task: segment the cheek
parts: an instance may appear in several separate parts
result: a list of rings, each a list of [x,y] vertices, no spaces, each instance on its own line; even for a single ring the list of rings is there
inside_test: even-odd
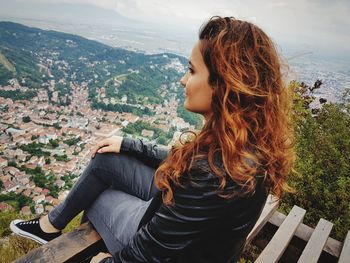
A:
[[[207,85],[209,84],[204,83],[200,82],[202,83],[198,83],[198,85],[188,86],[187,92],[188,94],[185,98],[186,100],[190,102],[192,106],[200,107],[201,108],[206,108],[210,107],[212,99],[212,93],[213,93],[212,89],[208,86]]]
[[[200,92],[204,84],[204,83],[200,78],[192,77],[188,80],[186,87],[187,92],[189,96],[195,95],[199,92]]]

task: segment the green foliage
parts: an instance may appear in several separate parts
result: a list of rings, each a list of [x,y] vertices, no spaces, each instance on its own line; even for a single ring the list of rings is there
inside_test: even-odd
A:
[[[79,84],[84,81],[89,84],[89,101],[91,101],[92,109],[101,109],[106,111],[127,112],[141,117],[145,115],[151,116],[155,114],[151,109],[139,105],[161,103],[173,94],[170,91],[170,83],[178,82],[182,74],[174,69],[165,67],[172,59],[177,59],[184,64],[187,62],[185,58],[172,54],[160,54],[148,55],[112,47],[74,35],[25,27],[19,24],[8,22],[0,22],[0,40],[2,44],[0,48],[1,59],[0,64],[0,85],[4,85],[12,78],[16,78],[22,84],[32,88],[44,87],[47,91],[50,102],[61,106],[70,105],[71,83]],[[128,103],[105,104],[97,101],[97,95],[96,88],[105,88],[107,98],[115,98],[119,100],[125,94],[128,98]],[[32,90],[25,93],[9,91],[0,91],[0,96],[16,99],[30,99],[36,95],[36,91]],[[56,80],[55,89],[58,93],[58,103],[52,101],[53,92],[48,84],[51,79]],[[184,113],[184,118],[193,124],[196,122],[191,114]],[[53,76],[47,77],[47,66],[50,70]],[[59,123],[54,123],[54,128],[60,129]],[[41,61],[48,61],[47,65]]]
[[[164,72],[156,68],[145,67],[141,66],[138,73],[134,73],[127,75],[126,79],[118,89],[119,90],[118,97],[122,97],[123,95],[127,95],[131,103],[140,103],[144,97],[148,97],[148,102],[153,103],[160,104],[164,100],[157,92],[159,86],[166,83],[167,79],[164,78]],[[137,94],[139,96],[134,96]]]
[[[50,190],[50,195],[51,195],[55,198],[57,198],[60,190],[57,185],[54,185],[54,183],[56,179],[55,175],[52,173],[45,175],[42,173],[36,173],[32,176],[31,180],[32,179],[36,185],[42,188],[46,188]]]
[[[184,102],[182,98],[180,96],[180,100],[179,105],[177,109],[177,115],[182,118],[187,122],[195,126],[196,129],[200,129],[203,125],[203,123],[202,125],[203,119],[201,115],[194,113],[189,111],[183,107]]]
[[[35,184],[40,187],[42,188],[46,187],[48,183],[50,180],[51,179],[42,174],[35,174],[32,178]]]
[[[287,211],[294,205],[300,206],[307,210],[306,216],[304,222],[310,225],[315,226],[320,218],[324,218],[334,223],[333,236],[339,240],[343,240],[347,232],[350,228],[350,211],[349,207],[350,199],[348,192],[350,185],[350,134],[349,130],[350,124],[350,116],[349,111],[345,109],[349,104],[336,104],[330,103],[324,104],[316,114],[312,114],[311,110],[309,107],[311,101],[309,92],[297,83],[292,83],[291,86],[294,92],[294,120],[296,135],[296,146],[297,158],[295,166],[298,175],[290,178],[290,184],[298,191],[294,194],[287,194],[283,199],[282,210]]]
[[[63,233],[67,233],[72,231],[72,230],[80,225],[81,220],[83,213],[82,211],[81,213],[80,213],[74,217],[62,231]]]
[[[53,128],[54,127],[57,129],[61,129],[61,127],[58,122],[57,122],[53,124]]]
[[[62,155],[60,155],[54,154],[55,159],[58,161],[66,162],[70,161],[70,160],[66,154]]]
[[[75,138],[71,138],[63,141],[64,143],[70,146],[74,145],[81,141],[81,137],[79,136]]]
[[[24,116],[23,118],[22,116],[22,121],[25,123],[29,123],[31,120],[32,119],[28,116]]]
[[[50,195],[54,197],[54,198],[58,198],[58,197],[60,190],[58,186],[53,184],[53,180],[46,186],[50,191]]]
[[[176,130],[176,127],[172,126],[169,130],[166,136],[167,139],[171,140],[173,137]]]
[[[17,163],[13,161],[9,161],[8,163],[8,167],[9,166],[17,167]]]
[[[9,227],[11,221],[17,218],[18,218],[19,214],[14,210],[6,210],[8,211],[0,212],[0,237],[4,237],[10,234],[11,232],[10,228]]]
[[[37,93],[34,91],[28,91],[24,92],[22,91],[8,90],[0,90],[0,97],[9,98],[13,100],[30,100],[36,96],[37,96]]]
[[[26,196],[19,194],[18,194],[15,192],[9,192],[11,193],[4,194],[0,194],[0,202],[5,202],[9,204],[15,208],[17,210],[18,210],[24,206],[33,204],[33,203],[32,199]]]
[[[20,81],[25,81],[22,83],[31,88],[36,88],[40,87],[41,81],[41,75],[37,67],[37,59],[31,50],[27,48],[18,48],[17,46],[18,44],[12,34],[8,31],[3,34],[1,34],[3,30],[0,23],[0,43],[1,41],[0,52],[4,58],[5,57],[8,62],[15,66],[13,72],[4,67],[0,67],[0,85],[6,85],[9,79],[16,77]]]
[[[156,141],[158,144],[167,145],[167,138],[163,136],[159,136],[157,139],[157,141]]]
[[[70,174],[68,175],[62,176],[61,178],[64,182],[65,180],[65,189],[71,189],[71,188],[73,185],[73,181],[72,181],[75,177],[75,175]]]
[[[23,256],[33,249],[40,247],[40,244],[37,243],[31,240],[18,236],[14,236],[10,235],[9,237],[8,235],[8,241],[0,243],[0,254],[1,262],[4,263],[9,263]]]
[[[20,166],[22,167],[17,167],[19,170],[24,171],[28,174],[34,175],[38,174],[42,174],[43,172],[41,167],[37,166],[35,167],[37,168],[32,169],[28,168],[24,165]]]
[[[55,86],[55,88],[58,92],[58,97],[59,103],[57,103],[61,106],[65,106],[70,105],[71,102],[69,98],[69,94],[70,96],[72,92],[71,91],[70,85],[68,84],[57,83]]]
[[[10,222],[15,219],[21,219],[28,220],[34,217],[32,216],[24,216],[14,211],[6,211],[0,213],[0,237],[7,236],[8,240],[5,242],[0,242],[0,254],[1,262],[5,263],[9,263],[14,261],[34,249],[40,247],[40,244],[37,243],[26,238],[14,235],[8,235],[12,232],[9,228]],[[73,218],[70,222],[62,231],[64,233],[70,232],[75,228],[80,225],[81,218],[83,213],[82,212]]]
[[[59,140],[57,139],[55,140],[51,139],[50,138],[49,143],[53,148],[57,148],[59,145]]]
[[[135,123],[131,123],[122,129],[123,131],[123,132],[139,136],[141,136],[141,133],[143,129],[151,130],[154,131],[153,139],[157,138],[160,136],[165,137],[166,135],[161,129],[154,127],[148,123],[141,121],[136,121]]]
[[[125,104],[121,104],[117,103],[113,105],[114,104],[109,104],[107,105],[101,102],[97,102],[96,99],[93,99],[91,107],[93,108],[91,109],[101,109],[106,111],[121,112],[125,112],[132,113],[135,115],[140,116],[147,115],[151,116],[154,115],[149,108],[145,107],[146,108],[142,109],[136,106],[133,106]]]
[[[41,148],[45,145],[41,143],[39,143],[34,142],[29,144],[23,145],[21,145],[20,148],[21,149],[31,154],[31,155],[35,155],[39,157],[44,156],[50,156],[50,152],[43,151]]]
[[[5,104],[7,105],[0,105],[0,112],[8,112],[9,108],[9,105]]]

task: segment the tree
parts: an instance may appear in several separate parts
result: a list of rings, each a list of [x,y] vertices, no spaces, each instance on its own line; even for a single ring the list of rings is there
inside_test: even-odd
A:
[[[336,104],[332,103],[323,104],[321,108],[316,112],[312,113],[310,106],[312,95],[310,90],[305,90],[299,83],[293,82],[290,86],[294,93],[293,118],[296,134],[296,148],[297,157],[295,168],[297,174],[290,177],[289,182],[297,191],[295,194],[285,194],[281,207],[286,212],[294,205],[300,206],[307,210],[304,222],[314,227],[320,218],[324,218],[334,223],[332,235],[339,240],[343,240],[347,231],[350,227],[350,212],[349,208],[350,198],[348,191],[350,187],[350,134],[349,130],[350,124],[350,111],[346,109],[350,105],[347,103]]]
[[[49,141],[50,145],[54,148],[56,148],[60,145],[59,144],[58,140],[56,140],[50,139]]]
[[[159,144],[166,145],[167,141],[167,138],[163,136],[159,136],[157,139],[157,143]]]
[[[22,116],[22,121],[25,123],[29,123],[31,120],[32,119],[28,116],[24,116],[23,118]]]
[[[57,122],[53,124],[53,128],[54,127],[57,129],[61,129],[61,127],[60,127],[58,122]]]

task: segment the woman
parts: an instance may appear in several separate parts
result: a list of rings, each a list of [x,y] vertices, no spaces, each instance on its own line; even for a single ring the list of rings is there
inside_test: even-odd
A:
[[[187,110],[204,115],[205,125],[194,139],[179,147],[174,147],[170,150],[151,144],[145,144],[140,140],[119,137],[106,139],[97,145],[93,152],[94,157],[65,200],[46,216],[29,221],[16,220],[10,224],[15,233],[45,242],[57,237],[69,221],[82,210],[102,237],[110,253],[99,253],[91,262],[236,262],[244,246],[245,239],[259,217],[269,192],[279,197],[287,188],[285,181],[293,163],[292,132],[288,114],[290,101],[287,91],[282,81],[280,62],[272,41],[262,30],[253,24],[230,17],[214,16],[200,30],[199,39],[192,50],[188,70],[180,82],[184,86],[186,97],[184,105]]]

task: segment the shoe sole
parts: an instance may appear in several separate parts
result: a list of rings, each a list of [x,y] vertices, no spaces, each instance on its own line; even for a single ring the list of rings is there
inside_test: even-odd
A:
[[[15,225],[16,224],[25,220],[12,220],[10,224],[10,228],[12,232],[22,237],[28,238],[42,245],[47,243],[49,241],[47,241],[36,236],[30,233],[23,230],[22,230]]]

